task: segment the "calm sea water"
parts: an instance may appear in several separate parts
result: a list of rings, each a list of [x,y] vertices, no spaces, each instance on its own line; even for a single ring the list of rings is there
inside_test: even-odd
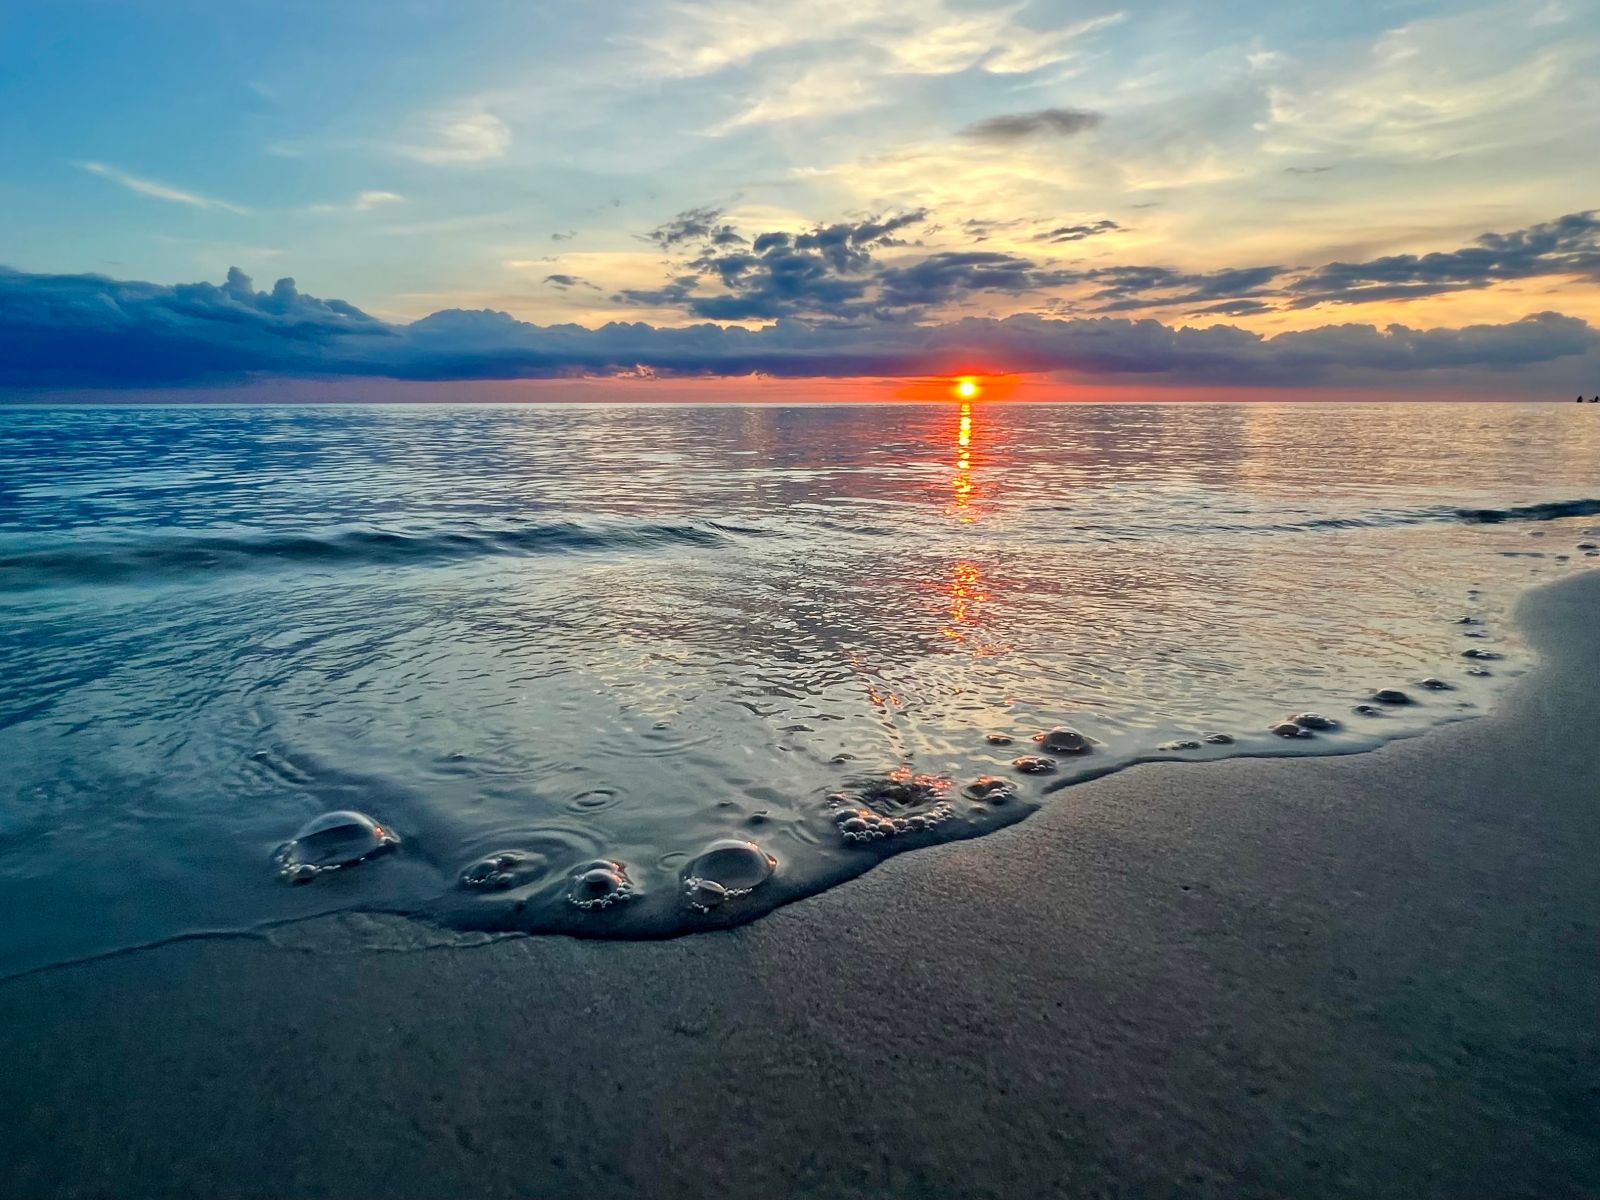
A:
[[[195,931],[252,929],[334,909],[405,911],[445,928],[559,930],[603,936],[653,936],[740,921],[864,870],[891,853],[1008,824],[1041,803],[1072,804],[1071,781],[1140,759],[1353,751],[1481,710],[1525,664],[1505,614],[1522,586],[1583,565],[1600,515],[1600,417],[1578,406],[984,406],[875,407],[125,407],[0,409],[0,974]],[[336,808],[364,811],[402,838],[399,850],[294,887],[279,877],[272,855],[307,819]],[[684,889],[696,855],[722,837],[751,841],[777,862],[771,879],[702,913]],[[1095,740],[1047,776],[1016,772],[1033,734],[1063,724]],[[595,860],[619,863],[632,891],[605,908],[573,905],[573,876]],[[1266,727],[1309,708],[1342,726],[1289,742]],[[1405,688],[1420,702],[1361,717],[1351,707],[1384,686]],[[461,872],[504,852],[497,887],[464,886]],[[1016,794],[975,801],[962,790],[983,774],[1009,780]],[[842,835],[840,807],[859,811],[866,838]],[[1216,731],[1233,744],[1160,750]]]

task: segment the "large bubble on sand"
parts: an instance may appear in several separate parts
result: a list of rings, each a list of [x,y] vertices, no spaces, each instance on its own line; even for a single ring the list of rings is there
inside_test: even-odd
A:
[[[1075,755],[1089,753],[1092,749],[1092,740],[1076,730],[1064,727],[1058,727],[1035,735],[1034,739],[1047,753]]]
[[[723,838],[712,842],[683,868],[686,893],[697,907],[708,908],[732,898],[748,895],[773,876],[778,861],[753,842],[737,838]]]
[[[623,863],[610,860],[594,860],[579,868],[572,876],[568,890],[568,900],[575,907],[585,910],[601,910],[630,899],[634,893],[634,888]]]
[[[400,839],[394,832],[363,813],[349,810],[339,810],[321,815],[304,824],[292,840],[279,847],[273,856],[280,878],[296,884],[308,883],[322,873],[353,866],[399,845]]]
[[[1307,711],[1291,715],[1287,720],[1305,729],[1324,731],[1339,729],[1339,722],[1320,713]]]

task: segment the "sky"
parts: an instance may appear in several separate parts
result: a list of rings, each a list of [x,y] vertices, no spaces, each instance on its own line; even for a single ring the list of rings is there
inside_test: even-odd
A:
[[[1339,3],[840,0],[548,3],[502,0],[343,0],[339,3],[13,0],[0,9],[0,154],[0,395],[226,393],[418,399],[472,391],[497,398],[906,395],[949,374],[1007,375],[1039,396],[1478,396],[1562,400],[1600,387],[1600,5],[1572,0],[1482,4],[1360,0]]]

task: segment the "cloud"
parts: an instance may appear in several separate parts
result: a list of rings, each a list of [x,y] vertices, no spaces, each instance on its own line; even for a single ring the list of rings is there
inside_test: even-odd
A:
[[[36,275],[0,270],[0,381],[10,386],[62,385],[129,386],[238,376],[252,372],[315,372],[325,366],[329,344],[395,336],[392,328],[341,300],[320,300],[299,293],[292,279],[280,279],[270,292],[255,292],[248,276],[233,267],[221,286],[204,283],[168,286],[114,280],[98,275]]]
[[[1026,293],[1067,279],[1065,272],[1043,268],[1019,256],[999,252],[945,251],[893,262],[879,258],[882,251],[907,245],[903,233],[927,222],[926,209],[820,225],[798,232],[770,230],[745,238],[711,206],[682,213],[647,236],[663,248],[685,247],[692,255],[669,284],[655,289],[624,289],[614,299],[631,306],[678,307],[690,316],[723,322],[801,318],[813,321],[903,320],[917,316],[930,306],[959,301],[978,292]]]
[[[1035,235],[1033,240],[1059,244],[1075,242],[1122,229],[1118,223],[1109,219],[1102,219],[1094,222],[1060,226]]]
[[[1080,272],[1072,276],[1073,281],[1086,281],[1100,285],[1091,297],[1096,303],[1093,312],[1131,311],[1158,306],[1190,305],[1273,295],[1270,285],[1284,273],[1284,268],[1276,266],[1225,268],[1209,272],[1185,273],[1162,267],[1114,266]]]
[[[644,235],[645,239],[665,249],[671,249],[681,244],[704,241],[719,245],[743,243],[744,239],[728,224],[722,221],[724,214],[721,209],[713,206],[705,206],[684,211]]]
[[[310,205],[309,211],[320,214],[348,212],[368,212],[386,206],[405,202],[405,197],[395,192],[382,190],[365,190],[358,193],[354,199],[345,203],[330,203]]]
[[[433,115],[424,122],[427,141],[397,145],[394,150],[402,155],[430,165],[471,164],[504,157],[511,143],[511,130],[500,118],[485,109],[464,108]]]
[[[1528,14],[1528,6],[1515,0],[1506,3],[1438,6],[1440,11],[1385,31],[1353,58],[1332,49],[1317,62],[1299,65],[1267,87],[1268,114],[1260,128],[1267,153],[1380,159],[1390,163],[1438,160],[1448,155],[1479,155],[1498,150],[1523,148],[1557,130],[1567,134],[1595,126],[1595,106],[1588,87],[1597,61],[1597,45],[1589,31],[1545,28]]]
[[[670,282],[658,287],[629,287],[612,298],[625,305],[676,309],[693,318],[732,322],[799,318],[813,321],[924,320],[933,309],[961,304],[987,294],[1016,298],[1057,289],[1056,308],[1100,315],[1180,309],[1195,316],[1250,316],[1322,305],[1401,301],[1487,287],[1508,280],[1565,276],[1600,282],[1600,216],[1594,211],[1576,213],[1507,233],[1485,233],[1463,249],[1303,267],[1268,264],[1226,267],[1197,272],[1160,264],[1116,264],[1088,267],[1032,260],[1019,253],[976,249],[1000,227],[1027,223],[964,219],[954,228],[966,248],[927,250],[907,240],[913,232],[932,239],[939,231],[927,209],[816,226],[804,231],[767,230],[746,236],[714,205],[684,211],[644,237],[678,257],[669,264]],[[1124,228],[1110,217],[1041,229],[1028,240],[1067,247]]]
[[[690,0],[665,7],[662,27],[639,39],[646,52],[638,66],[649,73],[678,78],[705,76],[762,60],[803,55],[824,46],[832,57],[862,55],[862,68],[906,75],[947,75],[977,67],[992,74],[1023,74],[1067,60],[1076,52],[1072,43],[1122,22],[1126,15],[1118,11],[1052,28],[1035,28],[1016,19],[1025,4],[968,7],[939,0],[796,0],[777,6],[752,5],[746,0]]]
[[[810,66],[775,86],[765,87],[742,110],[708,130],[711,135],[721,135],[745,127],[778,122],[822,118],[865,109],[885,102],[887,98],[873,73],[860,62],[853,61],[826,61]]]
[[[566,273],[554,273],[544,276],[543,283],[562,290],[566,290],[576,287],[583,287],[599,291],[598,286],[587,280],[577,276]]]
[[[444,310],[409,325],[388,325],[343,302],[302,295],[288,279],[261,293],[236,269],[224,284],[156,285],[85,275],[66,276],[0,271],[0,388],[140,387],[240,380],[255,377],[358,376],[447,381],[652,373],[813,377],[952,374],[980,364],[995,369],[1174,383],[1248,385],[1332,383],[1357,379],[1369,385],[1407,387],[1452,370],[1502,375],[1567,362],[1574,376],[1600,362],[1600,335],[1583,320],[1548,312],[1504,324],[1429,330],[1347,323],[1268,337],[1226,324],[1178,329],[1156,321],[1108,317],[1056,319],[1030,315],[933,323],[780,321],[759,330],[708,324],[666,328],[640,323],[537,326],[494,311]],[[965,273],[1008,273],[1007,262],[938,256],[888,286],[937,292]]]
[[[394,192],[382,190],[367,190],[359,193],[354,203],[354,208],[358,211],[369,211],[380,206],[404,202],[404,197]]]
[[[1048,108],[1034,111],[996,116],[976,122],[961,131],[962,136],[978,140],[993,142],[1013,142],[1037,136],[1069,137],[1092,130],[1103,122],[1103,115],[1096,112],[1066,108]]]
[[[133,192],[150,197],[183,204],[202,209],[219,209],[239,215],[248,215],[247,209],[224,201],[153,180],[128,173],[107,164],[91,161],[76,163],[82,169],[110,180]]]
[[[1359,303],[1371,300],[1403,299],[1485,287],[1497,282],[1544,276],[1567,275],[1600,284],[1600,209],[1571,214],[1507,234],[1485,233],[1470,246],[1449,252],[1387,256],[1358,263],[1332,262],[1300,277],[1287,286],[1293,308],[1323,303]]]
[[[1489,287],[1501,282],[1544,277],[1569,277],[1600,283],[1600,209],[1570,214],[1509,233],[1485,233],[1468,246],[1450,251],[1385,256],[1359,262],[1336,262],[1309,269],[1270,265],[1228,268],[1196,273],[1154,265],[1114,265],[1067,273],[1062,282],[1093,285],[1087,300],[1090,312],[1107,313],[1202,305],[1201,314],[1247,315],[1322,305],[1401,301]]]

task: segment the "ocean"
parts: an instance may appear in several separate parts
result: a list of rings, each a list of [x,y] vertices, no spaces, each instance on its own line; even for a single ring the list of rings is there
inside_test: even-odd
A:
[[[1041,805],[1071,805],[1072,784],[1137,762],[1360,751],[1484,711],[1528,663],[1507,616],[1524,586],[1600,563],[1600,413],[1570,405],[1004,405],[974,404],[843,406],[79,406],[0,409],[0,976],[192,934],[261,934],[325,912],[407,914],[423,943],[522,932],[657,938],[732,925],[861,873],[890,855],[1011,825]],[[1374,701],[1377,689],[1400,689],[1409,703]]]

